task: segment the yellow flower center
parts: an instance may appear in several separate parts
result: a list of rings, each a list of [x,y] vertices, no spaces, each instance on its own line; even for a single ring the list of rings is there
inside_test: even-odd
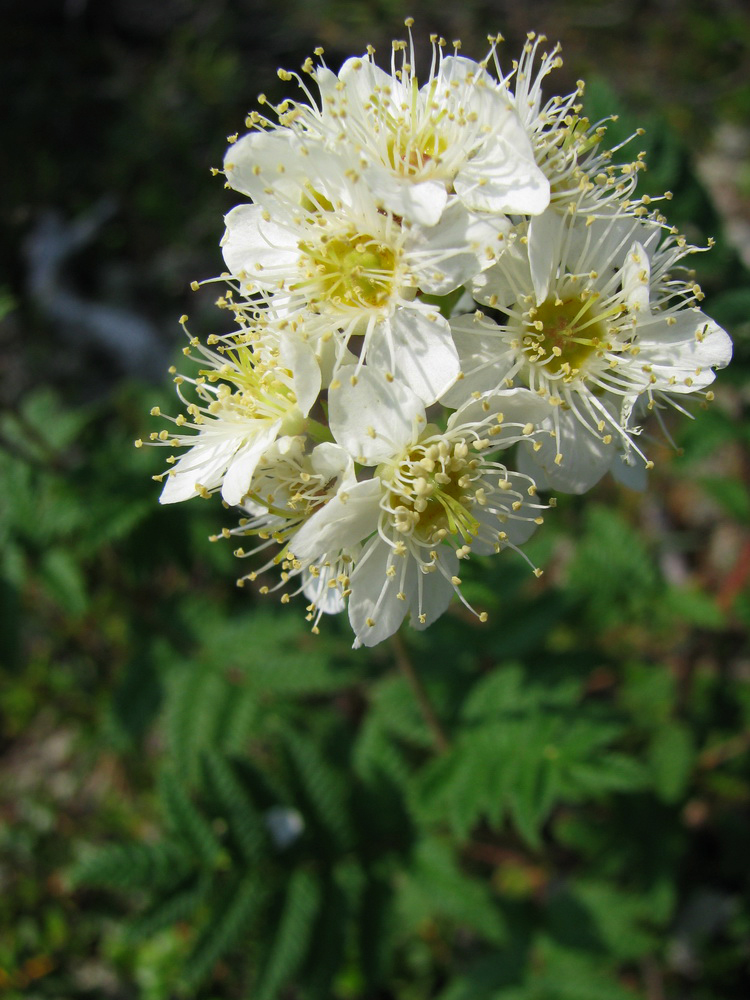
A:
[[[305,253],[309,268],[306,277],[313,286],[310,290],[312,302],[326,301],[338,307],[373,308],[384,305],[392,294],[396,264],[396,256],[393,250],[377,239],[367,234],[353,233],[322,240],[319,244],[301,243],[299,248]]]
[[[607,346],[606,315],[599,312],[596,305],[598,296],[595,292],[570,297],[563,300],[552,296],[530,312],[524,323],[523,349],[530,362],[543,366],[547,374],[569,376],[576,374],[581,370],[594,352]]]
[[[462,439],[451,446],[443,440],[431,444],[429,440],[416,446],[392,469],[379,469],[375,473],[391,483],[389,502],[396,530],[405,534],[414,534],[423,541],[431,544],[439,542],[449,535],[460,536],[463,541],[470,544],[477,535],[480,525],[470,511],[476,499],[472,486],[479,463],[476,458],[470,456],[468,445]]]

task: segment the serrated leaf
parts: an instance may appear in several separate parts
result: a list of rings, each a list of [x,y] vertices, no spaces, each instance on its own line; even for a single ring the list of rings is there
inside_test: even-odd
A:
[[[158,842],[153,844],[138,843],[110,845],[77,862],[70,872],[70,878],[74,885],[93,885],[119,889],[160,888],[170,887],[180,882],[191,868],[191,862],[188,853],[179,846],[171,842]]]
[[[215,751],[207,750],[203,753],[204,766],[206,770],[208,791],[216,800],[228,825],[229,832],[245,862],[250,865],[256,865],[265,856],[267,839],[261,817],[255,808],[249,795],[238,779],[229,762]]]
[[[168,691],[166,723],[170,747],[175,765],[183,779],[193,785],[198,780],[200,754],[205,748],[213,746],[218,742],[220,721],[230,693],[226,681],[215,670],[200,663],[187,662],[174,668],[168,680]]]
[[[436,838],[431,838],[419,844],[398,901],[401,912],[401,919],[411,929],[435,918],[446,920],[459,927],[470,928],[495,946],[507,941],[507,929],[501,910],[492,897],[485,880],[463,872],[459,866],[452,846]]]
[[[67,613],[74,617],[80,617],[86,612],[88,605],[88,595],[83,572],[72,554],[61,548],[53,548],[44,554],[40,568],[42,577],[52,595]]]
[[[308,736],[285,725],[279,728],[286,754],[296,781],[297,795],[301,796],[300,808],[307,821],[308,811],[303,804],[309,805],[309,811],[326,834],[339,849],[347,849],[353,838],[346,792],[346,783],[342,773],[332,766],[323,756],[319,746]]]
[[[209,824],[190,800],[186,792],[175,775],[167,771],[161,774],[160,787],[160,797],[167,821],[173,832],[204,866],[213,869],[220,861],[223,855],[221,846]]]
[[[333,995],[332,983],[344,959],[347,942],[347,932],[349,927],[350,909],[346,894],[334,881],[329,880],[323,886],[320,906],[309,948],[307,962],[304,969],[300,974],[298,987],[304,1000],[330,1000]]]
[[[208,892],[208,881],[204,879],[196,879],[186,886],[181,886],[166,896],[157,898],[149,908],[130,921],[126,929],[126,936],[129,941],[136,942],[148,939],[176,923],[193,919],[205,900]]]
[[[275,1000],[281,988],[292,980],[305,958],[320,905],[321,889],[318,879],[311,871],[299,868],[292,873],[289,880],[283,910],[265,967],[253,994],[254,1000]]]
[[[236,945],[241,935],[248,930],[250,924],[265,902],[265,893],[259,885],[256,876],[245,876],[237,883],[226,889],[223,895],[212,908],[209,922],[204,926],[182,971],[182,976],[187,985],[193,988],[197,987],[210,975],[218,960]]]

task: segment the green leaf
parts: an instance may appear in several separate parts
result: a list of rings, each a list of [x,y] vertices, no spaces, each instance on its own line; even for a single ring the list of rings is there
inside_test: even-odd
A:
[[[137,942],[149,939],[163,930],[179,922],[193,920],[196,914],[204,904],[208,891],[208,880],[199,878],[185,886],[181,886],[164,897],[159,897],[139,916],[131,920],[126,929],[127,940]]]
[[[326,880],[323,887],[319,913],[308,950],[307,963],[298,977],[298,987],[304,1000],[330,1000],[334,994],[332,983],[344,959],[346,948],[351,908],[345,892],[332,880]]]
[[[471,877],[459,868],[453,847],[441,839],[431,838],[420,843],[414,855],[413,862],[405,879],[398,900],[402,923],[411,931],[436,918],[449,921],[452,925],[471,929],[493,945],[499,945],[507,940],[507,928],[500,909],[483,878]]]
[[[166,771],[161,774],[160,787],[160,797],[167,821],[173,832],[205,867],[212,869],[221,864],[224,853],[219,842],[210,826],[192,803],[176,776],[170,772]]]
[[[695,745],[691,730],[680,721],[671,721],[654,731],[649,750],[649,755],[657,794],[666,803],[676,803],[684,796],[689,784],[695,760]]]
[[[715,476],[702,477],[699,481],[704,491],[715,499],[722,505],[729,515],[739,521],[746,523],[750,518],[750,494],[744,483],[740,479]]]
[[[252,802],[248,793],[238,779],[230,763],[215,751],[205,750],[203,756],[204,765],[206,772],[208,789],[219,805],[228,825],[230,835],[236,844],[241,856],[248,865],[257,865],[266,854],[267,839],[262,820]]]
[[[265,968],[253,993],[254,1000],[275,1000],[282,987],[291,981],[305,959],[321,900],[321,888],[317,877],[309,870],[298,868],[290,875],[284,905]]]
[[[676,617],[695,628],[714,629],[721,629],[726,624],[726,615],[718,606],[713,596],[697,589],[685,587],[669,587],[665,595],[665,603],[668,608],[672,609]]]
[[[61,548],[54,548],[45,553],[40,568],[42,576],[51,594],[68,614],[74,617],[80,617],[86,612],[89,600],[83,572],[72,554]]]
[[[209,920],[199,936],[182,972],[183,978],[188,986],[195,988],[207,978],[220,958],[236,945],[243,932],[249,932],[249,926],[265,902],[266,893],[259,887],[256,876],[245,877],[226,889],[223,895],[212,908]]]
[[[173,842],[158,842],[153,844],[137,843],[111,845],[98,850],[90,856],[79,861],[70,871],[70,879],[74,885],[92,885],[120,889],[151,888],[169,888],[179,883],[191,868],[189,854]]]
[[[304,808],[305,803],[309,804],[309,811],[327,836],[338,849],[345,850],[351,843],[353,833],[349,816],[349,805],[346,792],[346,782],[342,773],[336,769],[323,756],[319,747],[309,736],[286,725],[280,725],[279,730],[295,782],[301,810],[307,821],[308,809]]]
[[[168,690],[166,724],[170,747],[175,765],[183,780],[195,785],[199,775],[200,754],[206,749],[216,745],[220,740],[220,721],[229,696],[229,685],[215,670],[200,663],[186,662],[174,667],[167,683]]]
[[[614,510],[592,503],[585,512],[583,536],[578,540],[575,558],[569,567],[568,584],[570,592],[580,598],[584,617],[600,631],[618,624],[643,620],[653,624],[654,604],[663,589],[653,557],[646,547],[641,536]]]

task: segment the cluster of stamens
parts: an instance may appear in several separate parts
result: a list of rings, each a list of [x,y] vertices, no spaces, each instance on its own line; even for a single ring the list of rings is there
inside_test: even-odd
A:
[[[401,534],[415,535],[419,541],[429,544],[437,544],[449,535],[458,537],[468,544],[476,537],[479,525],[471,510],[475,503],[482,503],[484,498],[481,487],[474,489],[474,482],[481,477],[480,462],[470,451],[469,445],[462,438],[453,443],[441,438],[432,442],[428,440],[415,446],[390,472],[388,501],[393,527]]]
[[[530,363],[543,366],[547,375],[570,381],[583,370],[592,354],[603,349],[612,349],[607,340],[606,323],[598,308],[599,294],[592,290],[562,299],[558,296],[550,296],[540,305],[531,307],[525,315],[522,342],[523,350]]]

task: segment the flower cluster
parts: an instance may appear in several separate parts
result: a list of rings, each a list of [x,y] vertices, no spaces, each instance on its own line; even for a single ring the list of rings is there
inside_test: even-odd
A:
[[[262,94],[243,138],[231,137],[223,171],[228,186],[248,199],[228,213],[223,241],[225,291],[218,303],[234,315],[234,331],[185,348],[200,365],[196,373],[174,377],[185,410],[151,440],[183,454],[169,456],[161,503],[217,493],[241,514],[237,527],[223,529],[241,558],[266,553],[240,583],[275,569],[279,576],[260,590],[281,590],[283,602],[302,592],[315,632],[322,615],[347,610],[356,645],[374,645],[393,633],[407,615],[414,628],[428,627],[461,592],[460,563],[473,555],[519,548],[543,520],[537,490],[583,493],[608,471],[635,484],[652,464],[640,443],[641,420],[693,395],[709,400],[714,371],[732,356],[729,337],[697,307],[703,295],[682,263],[694,251],[647,197],[634,197],[642,157],[620,164],[605,146],[606,127],[582,116],[582,82],[569,96],[544,99],[541,85],[562,60],[532,33],[508,73],[501,68],[497,37],[480,63],[434,36],[429,74],[419,81],[410,30],[408,42],[394,42],[389,71],[379,68],[372,49],[332,72],[319,51],[296,73],[280,70],[280,78],[295,83],[299,94],[274,107]]]

